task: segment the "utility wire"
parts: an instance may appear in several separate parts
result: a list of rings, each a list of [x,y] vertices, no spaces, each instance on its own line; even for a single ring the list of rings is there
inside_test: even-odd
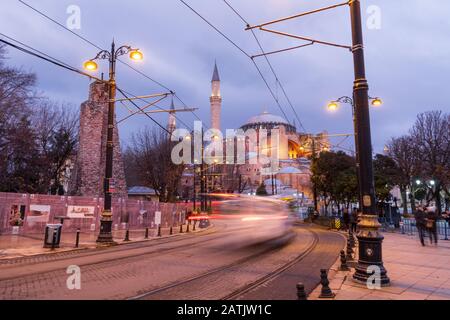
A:
[[[0,39],[0,42],[12,47],[23,52],[44,60],[55,65],[65,69],[87,77],[101,81],[101,80],[96,78],[91,75],[81,71],[55,58],[54,58],[47,54],[23,43],[10,37],[0,33],[0,35],[18,43],[28,48],[28,49],[21,47],[10,42],[2,39]],[[154,122],[163,129],[168,132],[164,127],[151,117],[147,114],[145,114]],[[123,92],[121,89],[117,88],[128,100],[129,98]],[[133,103],[141,112],[143,110],[132,101],[129,102]]]
[[[21,3],[37,13],[47,19],[74,35],[80,39],[94,47],[99,50],[105,50],[102,48],[85,37],[79,34],[68,28],[64,25],[43,12],[32,6],[26,2],[22,0],[17,0]],[[117,59],[120,63],[131,69],[152,82],[172,93],[180,102],[186,109],[187,106],[181,98],[172,90],[160,82],[156,80],[129,64],[125,62],[120,59]],[[199,121],[203,121],[199,117],[194,111],[190,111]]]
[[[65,63],[46,54],[27,45],[21,44],[23,45],[29,48],[29,49],[14,44],[10,42],[0,38],[0,42],[16,49],[20,51],[38,58],[60,67],[65,69],[87,77],[91,79],[95,79],[101,81],[101,80],[89,74],[75,68]],[[14,39],[5,35],[1,34],[9,39]],[[11,40],[20,43],[22,43],[16,40]]]
[[[270,68],[274,76],[276,81],[279,85],[284,95],[294,114],[297,120],[304,131],[306,132],[306,130],[301,121],[293,105],[277,75],[269,59],[266,54],[265,50],[263,48],[261,43],[253,29],[251,29],[251,32],[259,47],[261,51],[264,56],[266,61]],[[223,0],[226,5],[243,21],[246,26],[251,26],[248,22],[227,0]]]
[[[288,122],[290,123],[290,121],[283,109],[278,99],[270,86],[264,76],[261,70],[250,54],[249,54],[233,41],[220,30],[204,17],[197,11],[183,0],[180,0],[181,4],[182,3],[211,27],[212,28],[228,41],[242,53],[251,60],[265,84],[273,98],[277,104],[278,107]]]
[[[169,131],[157,121],[154,119],[149,115],[140,107],[132,100],[129,100],[133,105],[145,115],[151,120],[158,126],[163,130],[172,136],[172,133]],[[129,97],[124,91],[117,87],[117,89],[126,99],[130,99],[130,95]]]
[[[127,95],[132,97],[133,98],[140,100],[146,103],[146,104],[150,104],[151,102],[143,98],[139,98],[139,97],[133,94],[122,89],[122,92],[126,93]],[[189,126],[184,122],[176,116],[176,113],[173,113],[174,116],[177,121],[178,121],[187,128],[191,130],[192,132],[192,127]],[[155,107],[160,110],[165,110],[165,109],[155,104],[154,105]]]

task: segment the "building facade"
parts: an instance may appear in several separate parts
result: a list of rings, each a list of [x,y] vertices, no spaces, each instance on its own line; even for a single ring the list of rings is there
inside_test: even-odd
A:
[[[238,163],[236,155],[238,147],[234,147],[235,155],[225,154],[230,137],[223,138],[223,159],[218,159],[217,164],[213,163],[207,166],[207,172],[205,176],[208,192],[233,192],[253,194],[260,185],[264,183],[269,194],[274,193],[280,194],[284,192],[295,193],[301,192],[312,199],[312,188],[310,180],[310,175],[311,156],[325,150],[329,150],[330,145],[325,132],[318,135],[314,135],[298,132],[297,127],[282,117],[266,111],[258,115],[252,117],[242,124],[237,132],[253,134],[254,138],[252,142],[246,134],[243,138],[236,136],[233,142],[237,145],[242,142],[245,147],[245,163]],[[215,63],[212,80],[212,92],[210,97],[211,129],[221,130],[222,95],[220,88],[220,78],[217,65]],[[197,166],[192,165],[187,167],[182,179],[182,190],[190,190],[199,192],[199,179]],[[277,158],[276,167],[271,164],[264,164],[259,161],[262,152],[272,159]],[[274,134],[278,136],[276,140],[271,139]],[[190,193],[188,197],[194,196]],[[274,145],[273,141],[278,141]]]

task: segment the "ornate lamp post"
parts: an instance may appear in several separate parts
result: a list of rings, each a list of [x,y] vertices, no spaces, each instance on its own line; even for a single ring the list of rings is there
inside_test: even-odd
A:
[[[349,0],[351,19],[353,44],[352,49],[354,64],[354,74],[355,78],[353,92],[353,99],[355,106],[355,130],[357,145],[359,168],[359,189],[362,217],[359,224],[360,230],[357,236],[359,241],[359,256],[358,263],[355,268],[355,273],[353,277],[356,281],[362,282],[366,284],[369,280],[373,273],[369,271],[369,267],[375,266],[379,268],[380,283],[384,286],[389,285],[390,282],[383,264],[382,255],[382,242],[384,238],[379,232],[380,225],[376,211],[375,204],[375,194],[373,168],[371,136],[369,109],[369,97],[368,92],[369,88],[365,72],[365,68],[363,38],[360,0]]]
[[[345,2],[275,20],[252,26],[248,25],[245,30],[259,29],[266,32],[309,42],[301,46],[297,46],[256,55],[251,58],[283,52],[317,44],[347,49],[352,53],[354,62],[354,75],[353,98],[355,117],[356,148],[358,156],[359,193],[362,215],[358,237],[360,244],[358,265],[353,279],[366,283],[373,274],[368,267],[379,267],[381,284],[387,286],[390,281],[386,274],[382,259],[382,237],[378,230],[380,226],[375,206],[375,194],[373,170],[371,134],[370,126],[368,84],[366,77],[365,70],[363,35],[360,0],[350,0]],[[349,5],[351,18],[352,46],[333,43],[308,37],[295,35],[267,28],[267,26],[321,12],[338,8]],[[381,105],[381,99],[375,99],[372,104]],[[337,108],[336,102],[332,107]]]
[[[133,49],[129,46],[122,46],[117,49],[116,50],[114,40],[111,46],[111,51],[104,50],[98,53],[95,58],[88,61],[84,64],[84,68],[89,71],[95,71],[99,68],[95,60],[109,60],[109,81],[108,79],[109,91],[108,119],[105,169],[104,186],[104,206],[101,217],[100,232],[97,239],[97,243],[105,245],[110,245],[114,244],[112,233],[112,197],[115,187],[115,183],[112,176],[113,174],[113,157],[114,143],[113,139],[115,111],[116,87],[115,77],[117,57],[128,54],[132,60],[138,61],[143,59],[143,54],[137,49]]]

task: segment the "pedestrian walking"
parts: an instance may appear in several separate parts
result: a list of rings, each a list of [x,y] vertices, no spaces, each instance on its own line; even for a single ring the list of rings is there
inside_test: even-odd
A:
[[[358,212],[356,208],[353,208],[352,214],[350,216],[350,220],[351,230],[354,234],[355,233],[357,232],[358,216]]]
[[[344,208],[343,213],[343,220],[345,227],[346,230],[349,230],[350,226],[350,217],[348,208]]]
[[[437,228],[437,224],[438,216],[434,208],[427,208],[426,211],[426,225],[429,235],[430,239],[430,243],[433,244],[433,242],[436,246],[438,242]]]
[[[418,232],[420,241],[423,247],[424,245],[425,247],[425,242],[424,240],[426,228],[426,214],[424,211],[423,207],[419,206],[421,207],[418,207],[416,212],[415,215],[416,225]]]

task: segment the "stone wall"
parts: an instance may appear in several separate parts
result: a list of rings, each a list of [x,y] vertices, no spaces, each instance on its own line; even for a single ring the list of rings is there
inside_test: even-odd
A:
[[[69,194],[80,196],[99,197],[104,195],[103,184],[105,173],[105,158],[107,134],[108,104],[109,99],[108,94],[108,84],[96,81],[90,85],[89,99],[81,105],[80,116],[79,144],[77,157],[69,189]],[[116,192],[112,197],[127,197],[127,189],[122,158],[120,148],[118,129],[116,124],[114,130],[114,152],[113,177],[116,183]]]

